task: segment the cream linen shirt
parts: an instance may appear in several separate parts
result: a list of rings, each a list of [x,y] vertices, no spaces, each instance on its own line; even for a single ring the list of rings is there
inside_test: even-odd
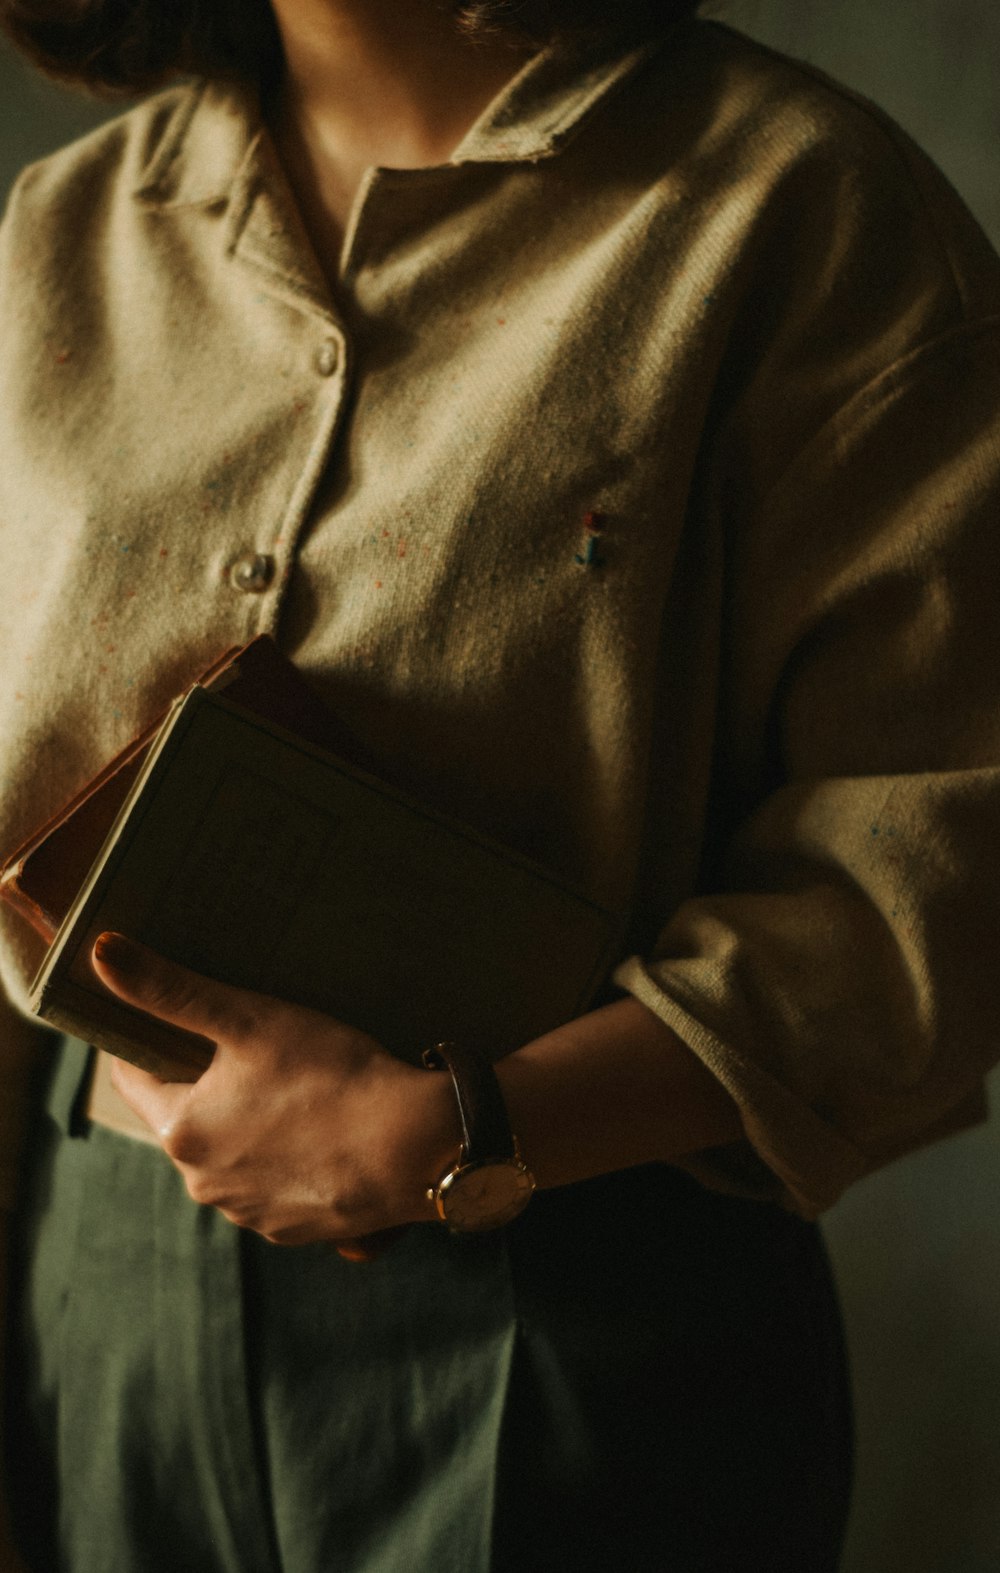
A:
[[[747,1141],[692,1165],[704,1179],[817,1213],[856,1177],[961,1115],[996,1056],[1000,972],[991,950],[1000,926],[1000,620],[996,608],[1000,433],[1000,264],[946,183],[888,120],[831,83],[715,24],[691,22],[650,46],[545,51],[497,98],[444,167],[368,174],[330,286],[313,258],[253,101],[224,86],[180,86],[23,174],[9,206],[0,241],[0,745],[4,783],[0,846],[12,849],[223,648],[270,630],[387,771],[434,804],[548,863],[603,905],[629,913],[629,938],[616,979],[673,1027],[737,1098]],[[23,1102],[23,1007],[40,946],[13,913],[2,917],[0,971],[13,1006],[3,1118],[9,1182]]]

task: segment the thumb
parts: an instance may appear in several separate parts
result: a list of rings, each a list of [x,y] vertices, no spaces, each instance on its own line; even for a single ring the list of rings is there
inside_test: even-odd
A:
[[[235,1042],[249,1035],[255,1015],[247,992],[199,974],[118,933],[108,932],[99,935],[93,947],[93,966],[98,977],[115,995],[150,1015],[214,1042]]]

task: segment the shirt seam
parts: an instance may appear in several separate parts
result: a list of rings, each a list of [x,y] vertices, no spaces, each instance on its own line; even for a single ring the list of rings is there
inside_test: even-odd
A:
[[[984,318],[968,319],[964,314],[961,322],[928,340],[915,346],[880,370],[839,405],[835,411],[802,443],[766,490],[750,516],[750,525],[762,517],[793,471],[816,444],[824,441],[827,434],[841,423],[854,406],[861,407],[876,396],[883,386],[891,384],[894,379],[904,380],[902,374],[917,366],[924,372],[924,362],[931,366],[956,345],[964,341],[971,345],[981,338],[1000,333],[1000,312]]]
[[[966,323],[970,320],[966,299],[956,272],[951,252],[945,241],[937,218],[914,168],[910,140],[904,130],[894,122],[891,116],[865,95],[855,91],[810,63],[783,52],[748,36],[724,22],[706,19],[707,27],[735,38],[758,53],[785,67],[791,67],[841,103],[849,106],[880,133],[886,147],[890,149],[897,164],[903,170],[908,187],[916,198],[928,232],[932,238],[952,289],[959,314]]]

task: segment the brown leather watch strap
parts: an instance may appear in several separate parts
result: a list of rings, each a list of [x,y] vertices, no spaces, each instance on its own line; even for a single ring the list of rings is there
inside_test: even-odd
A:
[[[423,1053],[423,1062],[429,1070],[447,1069],[451,1074],[460,1116],[465,1162],[516,1161],[517,1150],[501,1088],[492,1063],[473,1049],[450,1042],[441,1042]]]

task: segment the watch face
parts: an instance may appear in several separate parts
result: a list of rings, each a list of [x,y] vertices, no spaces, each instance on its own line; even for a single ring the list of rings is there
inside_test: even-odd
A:
[[[440,1185],[440,1209],[450,1228],[463,1232],[485,1230],[501,1226],[516,1217],[525,1208],[534,1188],[532,1177],[526,1168],[513,1162],[468,1164],[445,1178]]]

